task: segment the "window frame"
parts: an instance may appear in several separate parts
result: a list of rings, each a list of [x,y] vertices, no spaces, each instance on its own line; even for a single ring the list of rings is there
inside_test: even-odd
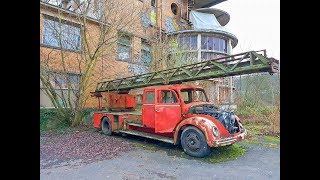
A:
[[[170,104],[177,104],[181,103],[179,101],[178,95],[174,90],[170,89],[161,89],[156,93],[158,93],[157,102],[159,104],[167,105]],[[169,103],[163,102],[162,93],[163,91],[167,91],[172,93],[172,96],[173,94],[176,100],[176,102],[173,102]]]
[[[68,75],[71,79],[73,75],[78,77],[78,82],[76,83],[71,82],[71,90],[78,90],[80,82],[80,77],[81,79],[82,74],[78,73],[68,72],[62,72],[50,71],[49,74],[49,79],[51,84],[54,88],[56,90],[64,90],[68,89],[67,84],[67,77]],[[55,81],[59,81],[60,80],[64,81],[64,84],[60,84],[60,85]]]
[[[58,38],[53,36],[54,33],[56,34],[57,32],[52,32],[52,30],[55,30],[56,31],[56,29],[52,29],[47,32],[46,29],[50,29],[50,27],[46,27],[47,22],[44,21],[52,21],[47,23],[55,23],[54,26],[59,25],[59,19],[51,16],[45,15],[44,14],[42,22],[41,43],[40,45],[44,47],[52,48],[53,49],[57,49],[61,50],[62,49],[66,51],[74,52],[78,52],[78,53],[82,51],[82,29],[80,24],[73,22],[68,21],[63,19],[61,19],[61,26],[57,28],[68,26],[67,27],[68,29],[68,31],[71,26],[73,32],[77,32],[74,30],[78,30],[78,34],[72,34],[72,36],[76,37],[79,39],[75,40],[77,42],[76,47],[77,45],[77,49],[72,48],[74,45],[71,46],[71,48],[66,47],[63,45],[59,45],[59,40]],[[53,44],[44,42],[46,38],[44,37],[49,36],[56,41],[58,45]],[[69,30],[64,37],[63,34],[61,38],[63,42],[64,41],[68,42],[68,39],[64,40],[62,39],[65,37],[69,38],[70,36],[70,32]],[[50,34],[46,34],[46,32],[48,33],[52,33]],[[59,34],[61,31],[62,30],[59,30]]]
[[[209,35],[201,34],[201,40],[200,45],[201,43],[200,49],[201,47],[201,52],[214,52],[227,54],[228,52],[228,48],[227,46],[228,42],[225,38],[213,36],[214,35]],[[213,47],[211,48],[213,49],[209,49],[209,46]],[[208,37],[209,39],[210,37],[210,42],[209,41]],[[209,43],[211,42],[211,46]],[[221,48],[221,46],[222,47],[222,51]],[[222,42],[222,46],[221,45]],[[224,43],[224,47],[223,45]]]
[[[147,40],[143,39],[141,39],[141,54],[140,58],[141,64],[149,66],[147,65],[150,65],[153,59],[152,54],[152,48],[151,44],[148,43]],[[150,61],[146,63],[145,62],[143,59],[143,57],[146,57],[142,55],[145,53],[147,53],[145,52],[149,53],[150,57]],[[145,44],[149,46],[150,47],[149,50],[147,50],[143,48],[143,44]]]
[[[116,53],[117,55],[116,60],[126,62],[130,62],[132,58],[132,39],[133,39],[131,35],[127,34],[120,34],[122,35],[118,35],[117,42],[117,48]],[[119,45],[122,46],[129,47],[129,57],[124,59],[119,58]],[[120,40],[118,39],[123,37],[128,37],[129,39],[129,45],[126,44],[119,41]]]
[[[155,104],[155,99],[156,99],[155,95],[156,95],[154,90],[149,90],[145,92],[145,95],[143,101],[144,104]],[[153,102],[151,102],[147,101],[148,93],[153,93]]]

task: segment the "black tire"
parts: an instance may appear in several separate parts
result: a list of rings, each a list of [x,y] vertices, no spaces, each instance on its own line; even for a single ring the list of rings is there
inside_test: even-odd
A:
[[[103,117],[102,121],[101,122],[101,129],[103,133],[104,134],[108,136],[110,136],[112,133],[112,125],[110,121],[107,117]]]
[[[204,157],[210,154],[211,150],[209,146],[207,145],[206,138],[202,131],[201,131],[197,128],[193,126],[188,126],[190,127],[185,128],[182,133],[181,136],[181,143],[182,147],[187,154],[191,156],[198,157]]]

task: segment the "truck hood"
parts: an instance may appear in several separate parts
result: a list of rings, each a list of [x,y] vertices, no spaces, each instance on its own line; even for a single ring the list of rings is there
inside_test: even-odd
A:
[[[219,121],[228,131],[231,134],[233,134],[241,131],[243,128],[239,119],[235,114],[233,111],[222,110],[218,108],[218,107],[211,103],[203,102],[195,102],[190,104],[188,112],[190,114],[196,115],[195,114],[207,115],[212,117]]]

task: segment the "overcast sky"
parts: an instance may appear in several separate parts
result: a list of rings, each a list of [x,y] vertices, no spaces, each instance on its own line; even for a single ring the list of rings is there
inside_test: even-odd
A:
[[[266,49],[268,57],[273,57],[280,60],[280,0],[228,0],[226,1],[214,6],[213,8],[217,8],[225,11],[230,14],[230,19],[229,23],[225,27],[231,32],[238,37],[238,44],[233,50],[233,54],[251,50],[257,50]]]

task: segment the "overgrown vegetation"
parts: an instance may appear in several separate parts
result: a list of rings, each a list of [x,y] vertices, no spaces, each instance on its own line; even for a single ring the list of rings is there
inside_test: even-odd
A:
[[[47,108],[43,108],[41,109],[40,110],[40,131],[55,130],[60,131],[70,127],[71,126],[70,119],[74,117],[73,116],[72,111],[69,109],[64,110],[69,113],[67,113],[60,115],[58,109],[53,108],[45,109]],[[96,108],[86,108],[81,111],[81,118],[80,125],[86,126],[90,126],[91,128],[93,121],[93,112],[97,110]]]
[[[236,101],[237,107],[236,114],[242,119],[243,123],[248,130],[249,136],[264,135],[280,136],[280,89],[279,85],[280,75],[275,75],[271,76],[268,74],[262,74],[260,75],[246,76],[241,79],[237,81],[237,86],[238,92]]]
[[[181,147],[182,146],[178,146],[162,142],[160,142],[156,140],[148,139],[141,137],[136,136],[126,135],[126,140],[130,141],[131,142],[137,147],[150,151],[156,152],[161,151],[165,152],[168,156],[199,160],[210,163],[217,163],[236,159],[241,156],[247,151],[246,147],[239,144],[234,144],[230,146],[225,146],[216,148],[212,148],[212,151],[210,155],[206,157],[202,158],[198,158],[192,157],[186,154]]]

